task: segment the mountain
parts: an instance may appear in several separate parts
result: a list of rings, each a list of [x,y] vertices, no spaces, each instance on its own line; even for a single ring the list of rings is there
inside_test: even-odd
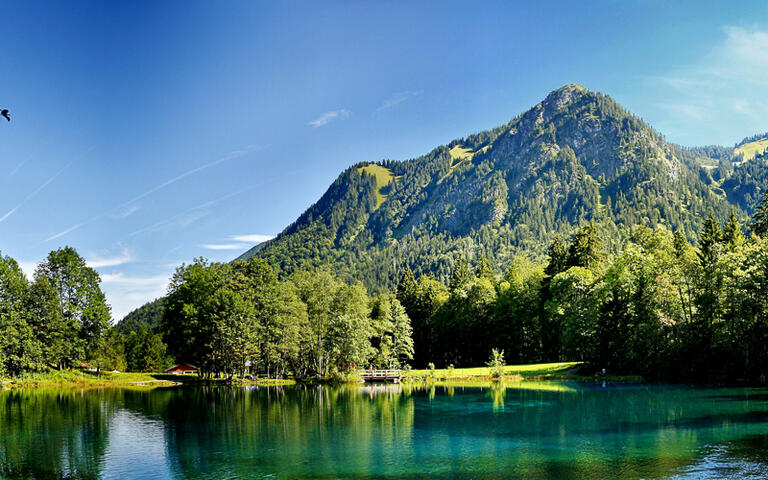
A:
[[[663,225],[682,232],[693,241],[710,207],[723,220],[732,206],[742,220],[751,210],[768,180],[768,135],[753,137],[732,148],[716,147],[685,148],[671,143],[609,97],[572,83],[550,93],[543,101],[506,124],[453,141],[413,160],[358,163],[342,172],[323,196],[277,237],[244,253],[238,259],[264,257],[284,275],[298,269],[328,265],[345,280],[361,280],[372,292],[393,288],[403,267],[408,264],[416,274],[430,272],[443,279],[448,276],[454,261],[461,255],[474,260],[485,254],[498,269],[504,269],[518,252],[541,256],[556,234],[568,236],[578,224],[592,220],[600,226],[609,248],[615,249],[633,225]]]

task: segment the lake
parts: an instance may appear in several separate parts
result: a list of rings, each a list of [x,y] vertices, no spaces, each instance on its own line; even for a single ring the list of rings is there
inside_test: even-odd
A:
[[[529,478],[534,479],[555,478],[764,478],[768,473],[768,389],[717,389],[640,385],[605,385],[598,383],[524,382],[497,387],[455,384],[421,388],[393,385],[326,387],[184,387],[151,389],[53,390],[17,390],[0,392],[0,477],[6,478],[211,479],[254,478]]]

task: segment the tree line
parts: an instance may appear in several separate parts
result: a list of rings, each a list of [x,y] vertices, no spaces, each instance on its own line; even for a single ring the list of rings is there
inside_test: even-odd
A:
[[[406,268],[396,292],[413,323],[417,367],[433,362],[441,366],[476,366],[486,360],[491,348],[503,349],[507,360],[517,364],[543,361],[582,360],[595,371],[604,368],[615,374],[638,374],[650,379],[709,381],[766,381],[768,356],[768,196],[758,206],[746,238],[733,211],[722,226],[710,210],[695,247],[679,232],[674,233],[663,227],[636,226],[621,251],[608,257],[598,226],[587,222],[567,242],[558,236],[550,245],[545,263],[537,263],[518,255],[499,279],[489,261],[483,256],[472,271],[465,260],[459,260],[447,285],[426,274],[417,278]]]
[[[298,271],[282,282],[264,259],[234,262],[230,264],[211,263],[201,258],[178,268],[171,281],[160,326],[170,352],[177,360],[192,363],[199,368],[204,376],[244,374],[249,365],[272,377],[283,377],[290,373],[299,379],[314,376],[325,377],[344,374],[353,369],[371,366],[391,368],[398,367],[413,356],[410,321],[399,301],[391,294],[381,294],[371,298],[360,284],[347,284],[338,280],[328,270]]]
[[[110,310],[100,286],[100,279],[97,272],[87,266],[85,261],[72,247],[66,247],[51,252],[43,262],[38,265],[30,282],[15,260],[7,256],[0,255],[0,375],[16,376],[26,371],[53,368],[60,369],[78,364],[82,359],[92,358],[97,366],[102,358],[105,334],[109,328]]]
[[[15,376],[27,371],[76,366],[83,361],[96,368],[159,371],[175,361],[196,364],[204,376],[241,375],[251,368],[273,377],[329,377],[362,367],[392,368],[406,365],[471,366],[483,365],[492,349],[503,350],[509,364],[580,359],[590,368],[620,374],[639,374],[650,379],[707,381],[722,380],[766,381],[768,358],[768,199],[765,195],[752,218],[747,238],[734,211],[722,225],[710,210],[694,246],[683,234],[663,227],[635,226],[617,252],[610,255],[598,224],[585,222],[570,238],[555,237],[542,263],[518,254],[501,276],[485,256],[472,263],[459,257],[446,283],[428,274],[417,276],[406,266],[395,293],[370,295],[360,283],[343,283],[327,269],[299,270],[282,280],[263,258],[225,264],[199,259],[178,268],[170,282],[167,296],[110,329],[110,310],[100,286],[99,276],[71,246],[51,252],[29,281],[13,259],[0,255],[0,375]]]

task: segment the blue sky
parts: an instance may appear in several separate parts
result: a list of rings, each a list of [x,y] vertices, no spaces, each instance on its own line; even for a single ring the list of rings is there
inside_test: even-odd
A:
[[[164,2],[26,2],[0,4],[4,38],[0,45],[0,107],[11,109],[12,123],[0,122],[0,251],[18,260],[29,274],[51,249],[71,244],[100,272],[115,318],[164,293],[168,278],[178,264],[198,256],[226,262],[258,241],[282,230],[323,193],[340,171],[355,162],[412,158],[455,138],[502,124],[541,100],[549,91],[572,82],[609,94],[675,142],[688,146],[712,143],[730,145],[768,127],[768,5],[763,2],[631,2],[329,2],[172,1]]]

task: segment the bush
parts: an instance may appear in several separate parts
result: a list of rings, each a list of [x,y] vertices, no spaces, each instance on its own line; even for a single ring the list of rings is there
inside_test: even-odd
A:
[[[495,379],[503,379],[504,375],[504,368],[505,364],[504,359],[504,351],[502,350],[492,349],[490,358],[487,364],[490,370],[491,377]]]

